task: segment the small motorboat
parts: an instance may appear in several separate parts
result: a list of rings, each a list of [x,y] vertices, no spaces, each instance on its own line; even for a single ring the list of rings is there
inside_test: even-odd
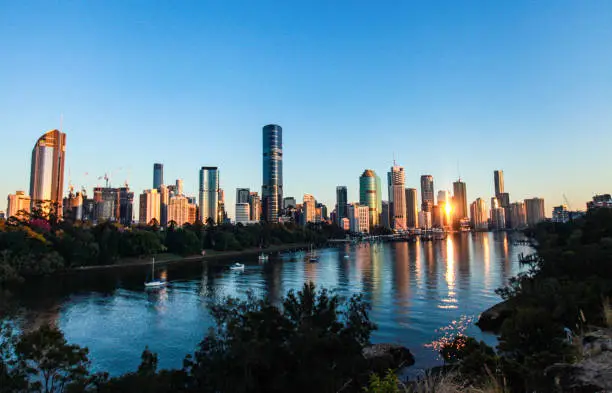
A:
[[[345,254],[344,257],[344,259],[348,259],[351,257],[347,254]]]
[[[230,266],[230,270],[244,270],[245,266],[246,265],[237,262]]]
[[[269,256],[263,253],[261,253],[258,258],[259,262],[267,262],[269,258]]]
[[[158,288],[167,285],[167,281],[163,279],[156,280],[154,279],[155,275],[154,264],[155,266],[155,258],[153,258],[152,261],[152,280],[144,283],[146,289],[147,288]]]

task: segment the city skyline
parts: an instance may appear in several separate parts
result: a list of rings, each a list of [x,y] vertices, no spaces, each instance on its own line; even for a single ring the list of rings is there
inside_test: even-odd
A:
[[[10,146],[0,160],[4,169],[0,195],[28,189],[30,165],[28,151],[42,133],[55,127],[68,134],[64,189],[71,184],[91,190],[105,173],[112,173],[111,183],[117,187],[127,180],[135,192],[151,188],[151,163],[164,163],[165,179],[183,178],[187,195],[198,195],[198,168],[202,165],[217,165],[223,173],[220,186],[228,192],[226,206],[234,206],[234,188],[243,187],[261,191],[261,126],[272,122],[284,127],[284,194],[298,198],[309,192],[331,208],[335,203],[335,186],[347,185],[349,202],[358,200],[359,175],[365,167],[384,175],[394,157],[406,170],[406,187],[418,187],[421,174],[433,174],[437,189],[450,189],[459,175],[468,183],[468,204],[480,196],[488,202],[494,190],[491,170],[502,168],[512,202],[542,196],[550,207],[564,203],[564,193],[574,208],[581,208],[594,194],[605,193],[612,182],[612,173],[593,173],[609,142],[610,70],[612,58],[602,49],[612,37],[608,22],[612,6],[604,3],[572,4],[554,7],[527,1],[493,5],[480,1],[468,6],[446,2],[436,5],[384,4],[379,7],[330,5],[315,2],[294,7],[280,4],[247,5],[237,10],[205,3],[196,6],[146,9],[117,2],[106,4],[53,4],[27,1],[3,4],[2,15],[12,23],[0,24],[0,42],[13,53],[0,67],[0,84],[16,94],[0,96],[3,129],[10,130]],[[587,134],[599,137],[599,143],[588,145],[589,155],[575,148]],[[404,153],[401,147],[436,139],[436,145]],[[260,25],[265,16],[284,21],[277,26]],[[56,60],[43,68],[33,66],[51,57]],[[355,28],[368,21],[368,34]],[[265,100],[253,99],[269,91]],[[313,154],[323,148],[330,153]]]

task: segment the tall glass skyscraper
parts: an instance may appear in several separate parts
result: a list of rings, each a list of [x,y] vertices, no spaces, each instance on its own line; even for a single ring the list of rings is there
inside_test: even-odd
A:
[[[421,175],[421,193],[422,209],[423,211],[432,212],[432,209],[435,203],[434,200],[434,187],[433,176],[429,175]]]
[[[461,181],[460,179],[453,183],[453,190],[454,210],[453,214],[456,221],[463,219],[468,218],[468,209],[467,198],[466,183]]]
[[[494,173],[495,192],[495,196],[499,198],[500,194],[504,193],[504,182],[503,171],[501,170],[495,170]]]
[[[408,228],[419,228],[418,217],[417,194],[417,190],[414,188],[405,188],[406,210],[406,224]]]
[[[364,205],[368,206],[369,212],[369,222],[370,228],[380,225],[380,216],[382,212],[381,184],[380,179],[373,170],[366,169],[360,178],[360,205]]]
[[[404,168],[394,164],[388,173],[389,212],[389,222],[392,228],[398,230],[406,230],[406,210],[405,181],[405,175]]]
[[[336,216],[338,225],[342,224],[342,219],[348,217],[348,213],[347,208],[348,204],[347,187],[345,186],[337,186],[336,191],[337,202],[336,211]]]
[[[269,222],[278,222],[279,211],[283,200],[282,154],[282,128],[277,125],[271,124],[263,127],[263,173],[262,196],[262,206],[263,220]]]
[[[32,154],[30,186],[30,194],[32,207],[42,209],[45,214],[49,213],[53,210],[58,216],[62,216],[62,211],[64,176],[65,153],[66,135],[58,130],[52,130],[41,136],[37,141],[33,149]]]
[[[211,219],[217,224],[218,217],[219,195],[219,172],[217,167],[202,167],[199,176],[199,203],[200,207],[199,214],[200,212],[199,218],[205,225],[209,218]]]
[[[163,177],[163,164],[159,163],[154,163],[153,182],[153,188],[157,189],[158,188],[163,184],[164,184]]]

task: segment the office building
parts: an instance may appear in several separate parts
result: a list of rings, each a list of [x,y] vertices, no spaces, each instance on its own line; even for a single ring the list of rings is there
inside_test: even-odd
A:
[[[432,215],[430,211],[423,211],[423,210],[419,212],[418,220],[419,226],[422,229],[427,230],[432,228]],[[432,209],[433,211],[433,207],[432,205]]]
[[[252,192],[251,191],[249,200],[250,208],[250,220],[256,222],[260,221],[261,207],[261,202],[260,197],[259,197],[257,192]]]
[[[373,170],[366,169],[360,177],[360,197],[359,204],[361,205],[368,206],[369,210],[369,221],[370,229],[380,225],[380,215],[382,211],[381,184],[380,179]]]
[[[553,207],[552,220],[552,222],[559,223],[566,223],[570,221],[570,213],[568,210],[566,205],[559,205],[561,206],[557,206]]]
[[[214,223],[218,223],[219,199],[219,172],[217,167],[201,167],[199,175],[199,219],[206,225],[210,219]]]
[[[504,180],[503,171],[501,170],[496,170],[495,169],[494,174],[495,195],[498,199],[503,192],[504,194]]]
[[[350,231],[350,221],[348,217],[346,217],[341,220],[340,221],[339,226],[345,231]],[[348,204],[347,206],[347,216],[348,214]]]
[[[94,211],[94,222],[98,223],[107,222],[105,221],[115,222],[119,221],[120,211],[119,193],[118,193],[116,188],[106,187],[94,187],[93,191]]]
[[[521,229],[527,227],[526,211],[525,202],[516,202],[509,205],[509,213],[506,214],[507,219],[509,217],[510,222],[506,222],[506,227],[513,229]]]
[[[453,183],[453,203],[454,205],[453,210],[454,224],[458,224],[460,220],[464,219],[468,217],[467,192],[466,187],[466,183],[461,181],[460,179]]]
[[[533,226],[542,221],[546,220],[545,213],[545,208],[544,199],[535,197],[537,198],[525,199],[526,212],[527,226]]]
[[[381,227],[389,229],[391,228],[390,211],[390,205],[388,201],[382,201],[381,206],[382,207],[380,216],[379,221]]]
[[[8,195],[7,200],[7,207],[6,216],[7,218],[14,217],[21,219],[31,212],[31,200],[30,196],[26,195],[24,191],[16,191],[16,193]]]
[[[433,176],[429,175],[422,175],[420,180],[421,184],[421,192],[422,210],[431,212],[431,210],[435,203],[434,198],[434,185]]]
[[[369,206],[361,205],[357,203],[349,204],[347,211],[349,223],[349,231],[356,233],[368,233],[370,226],[369,220],[370,216],[370,210]]]
[[[404,231],[407,229],[406,220],[406,206],[405,183],[405,176],[404,167],[393,165],[388,173],[389,212],[390,227],[397,231]]]
[[[310,194],[304,194],[303,201],[304,223],[314,223],[316,215],[316,202],[314,196]]]
[[[336,186],[336,221],[339,226],[342,220],[348,217],[347,207],[348,205],[348,194],[346,186]]]
[[[160,195],[160,212],[159,216],[160,218],[159,223],[162,227],[166,227],[169,221],[168,214],[168,207],[170,196],[170,189],[165,185],[163,184],[159,186],[158,191]]]
[[[151,189],[149,190],[144,190],[140,196],[139,213],[139,224],[143,225],[147,225],[152,224],[155,220],[158,224],[160,220],[160,195],[158,189]]]
[[[163,164],[159,163],[154,163],[153,180],[153,188],[158,189],[163,183],[164,185],[163,174]]]
[[[446,205],[446,204],[451,202],[452,198],[451,197],[450,191],[444,190],[439,190],[437,196],[437,205]]]
[[[237,224],[241,224],[246,225],[249,221],[250,223],[250,204],[248,203],[236,203],[235,206],[235,223]]]
[[[177,179],[176,182],[175,187],[176,187],[175,191],[175,195],[185,195],[183,194],[184,190],[183,185],[183,180],[181,179]]]
[[[488,230],[488,221],[486,205],[485,201],[481,198],[477,198],[470,206],[471,216],[471,222],[472,228],[476,231],[484,231]]]
[[[417,190],[414,188],[405,188],[406,212],[406,224],[407,228],[418,228],[418,211]]]
[[[328,209],[326,205],[322,203],[317,203],[316,206],[317,210],[320,214],[320,221],[327,221],[328,217]]]
[[[500,207],[507,208],[510,204],[510,199],[509,194],[504,192],[497,195],[496,196],[500,205]]]
[[[250,189],[246,188],[237,188],[236,191],[236,199],[235,204],[241,203],[241,204],[245,203],[249,203],[250,193]]]
[[[277,125],[271,124],[263,127],[263,171],[262,200],[263,220],[267,222],[278,222],[279,212],[283,198],[282,152],[282,128]]]
[[[52,130],[41,136],[37,141],[32,152],[30,184],[30,188],[31,208],[41,209],[44,215],[54,212],[61,217],[62,211],[64,176],[65,153],[66,143],[66,135],[58,130]]]
[[[612,208],[612,198],[610,194],[601,194],[599,195],[595,195],[592,199],[592,201],[587,202],[587,210],[589,211],[600,208]]]
[[[132,224],[134,219],[133,214],[134,192],[131,191],[127,183],[123,186],[125,187],[120,187],[115,190],[118,195],[119,207],[118,211],[119,211],[118,221],[124,226],[128,226]]]
[[[224,190],[223,189],[219,189],[218,195],[217,212],[217,224],[222,224],[231,223],[231,222],[228,218],[226,209],[225,208]]]
[[[291,209],[295,209],[297,206],[297,202],[295,198],[293,197],[286,197],[284,198],[283,199],[283,204],[282,208],[285,210]]]

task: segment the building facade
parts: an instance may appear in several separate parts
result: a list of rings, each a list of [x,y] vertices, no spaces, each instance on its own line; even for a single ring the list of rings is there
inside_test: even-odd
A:
[[[235,202],[236,204],[241,203],[241,204],[245,203],[249,203],[250,193],[250,189],[246,188],[237,188],[236,191],[236,198]]]
[[[453,183],[453,209],[454,225],[456,225],[463,219],[468,218],[468,213],[467,194],[466,183],[461,181],[461,179]]]
[[[418,210],[417,189],[413,188],[405,188],[406,212],[406,224],[407,228],[419,228],[418,215]]]
[[[282,145],[282,128],[277,125],[271,124],[263,127],[263,173],[262,196],[262,204],[263,220],[267,222],[278,222],[279,212],[283,198]]]
[[[168,225],[173,222],[176,226],[181,227],[187,223],[193,224],[195,221],[195,214],[191,218],[191,211],[194,210],[195,212],[195,206],[192,205],[187,197],[183,195],[178,195],[174,194],[169,197],[167,208],[167,221]],[[160,195],[160,206],[161,204],[161,193]]]
[[[240,223],[244,225],[246,225],[250,220],[250,204],[248,203],[236,203],[235,206],[235,220],[236,224]]]
[[[348,217],[348,210],[347,212],[348,204],[348,194],[346,186],[336,186],[336,222],[340,227],[343,219]]]
[[[424,211],[428,211],[430,212],[435,203],[434,198],[434,183],[432,175],[422,175],[420,180],[421,186],[421,197],[422,205],[421,209]]]
[[[217,167],[201,167],[199,175],[199,218],[205,225],[209,219],[218,224],[219,198],[219,172]]]
[[[8,218],[13,217],[21,219],[25,217],[26,214],[30,213],[31,209],[31,200],[30,196],[26,195],[24,191],[16,191],[16,193],[8,195],[7,200],[7,206],[6,217]]]
[[[158,189],[159,189],[160,186],[164,184],[163,175],[163,164],[159,163],[154,163],[153,174],[153,188]]]
[[[533,226],[542,221],[546,219],[545,213],[545,209],[544,198],[537,198],[525,199],[526,214],[527,226]]]
[[[349,231],[356,233],[368,233],[370,226],[369,220],[370,216],[370,210],[369,206],[361,205],[357,203],[349,204],[347,210],[349,225]]]
[[[432,228],[432,215],[430,211],[423,211],[423,210],[419,212],[419,216],[418,220],[419,226],[422,229],[427,230]],[[432,205],[432,209],[433,211],[433,207]]]
[[[390,205],[388,201],[382,201],[381,206],[381,211],[379,221],[379,225],[384,228],[390,229],[391,227],[390,212]]]
[[[370,228],[372,228],[380,225],[380,216],[382,212],[381,186],[380,179],[373,170],[367,169],[363,173],[360,178],[360,197],[359,204],[361,205],[368,206],[369,210],[369,222]]]
[[[559,205],[561,206],[557,206],[553,207],[552,218],[552,222],[559,223],[566,223],[570,221],[570,213],[568,210],[566,205]]]
[[[257,222],[261,220],[261,201],[259,196],[257,192],[252,192],[251,191],[249,200],[250,206],[250,219],[251,221],[255,221]]]
[[[527,227],[526,211],[525,202],[516,202],[509,205],[509,212],[505,216],[510,218],[510,222],[507,221],[506,224],[507,227],[513,229],[521,229]]]
[[[30,188],[31,208],[41,209],[43,214],[48,214],[53,211],[61,217],[62,211],[64,175],[66,140],[66,135],[58,130],[52,130],[41,136],[37,141],[33,149],[32,154],[30,184]]]
[[[485,201],[481,198],[477,198],[470,206],[471,214],[471,224],[473,229],[477,231],[484,231],[488,230],[488,221],[486,205]]]
[[[160,220],[160,195],[157,189],[152,189],[148,190],[144,190],[140,196],[139,211],[139,223],[142,225],[149,225],[154,219],[158,224]]]
[[[499,198],[500,195],[505,192],[504,189],[504,180],[503,171],[501,170],[495,170],[494,173],[494,178],[495,196]]]
[[[393,165],[388,173],[389,212],[390,227],[398,231],[403,231],[407,230],[406,217],[407,210],[406,205],[405,182],[404,167]]]
[[[505,217],[505,209],[502,207],[496,207],[491,209],[491,229],[496,230],[502,230],[506,228]]]
[[[296,197],[284,197],[283,200],[282,208],[285,210],[291,209],[295,209],[297,206],[297,202],[295,198]]]
[[[312,223],[316,222],[316,201],[313,195],[309,194],[304,194],[303,201],[304,223]]]

